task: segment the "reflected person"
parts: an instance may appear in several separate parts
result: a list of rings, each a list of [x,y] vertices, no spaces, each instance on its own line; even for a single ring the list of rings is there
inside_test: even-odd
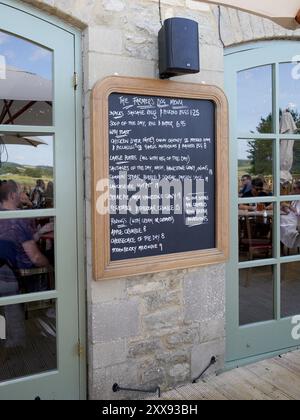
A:
[[[35,237],[36,233],[33,227],[31,219],[0,219],[0,244],[4,244],[8,242],[12,245],[15,253],[14,257],[13,270],[29,270],[35,268],[45,268],[50,265],[48,259],[42,254],[35,241]],[[10,181],[0,182],[0,211],[14,211],[19,208],[21,201],[21,192],[19,186],[12,180]],[[45,279],[42,279],[36,276],[29,276],[24,279],[24,286],[27,293],[30,293],[47,289],[45,283]],[[0,247],[0,254],[5,251]]]
[[[37,209],[44,208],[45,202],[45,192],[46,188],[45,184],[43,180],[40,179],[36,181],[36,185],[31,195],[31,201],[34,209]]]
[[[239,192],[239,196],[240,198],[244,198],[250,196],[247,194],[251,193],[252,189],[252,178],[250,175],[246,174],[241,177],[242,186]]]
[[[300,199],[291,203],[282,203],[281,208],[281,241],[287,248],[291,249],[300,247]],[[300,180],[294,184],[293,190],[293,194],[300,195]]]

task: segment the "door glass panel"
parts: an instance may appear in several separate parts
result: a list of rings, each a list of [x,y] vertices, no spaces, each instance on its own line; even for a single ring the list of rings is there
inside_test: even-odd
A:
[[[235,265],[237,269],[230,286],[230,295],[232,299],[234,326],[231,341],[236,345],[229,346],[232,360],[270,352],[276,349],[289,347],[292,343],[284,338],[283,329],[286,322],[280,322],[280,318],[292,317],[300,314],[300,82],[299,74],[300,60],[291,58],[297,54],[296,43],[279,43],[277,51],[264,45],[258,46],[248,51],[243,51],[238,58],[237,54],[230,54],[226,57],[228,73],[227,83],[230,106],[234,111],[233,135],[231,144],[233,152],[237,147],[237,160],[231,164],[236,177],[232,182],[232,188],[237,197],[238,217],[238,230],[236,227],[236,215],[233,211],[231,223],[233,227],[232,247],[237,247],[236,240],[238,236],[238,251],[233,253],[231,268]],[[264,331],[266,338],[273,332],[272,340],[262,339]],[[249,338],[251,342],[251,348],[246,348],[245,342]],[[245,65],[241,72],[242,61],[249,62],[253,64]],[[239,307],[234,301],[239,294]],[[237,325],[250,327],[236,329]]]
[[[55,255],[55,247],[54,218],[37,218],[35,219],[0,219],[0,297],[23,294],[41,292],[55,289],[55,275],[54,271]]]
[[[295,63],[283,63],[279,65],[279,87],[280,85],[279,93],[280,115],[280,130],[281,134],[300,134],[300,90],[299,69],[299,65]]]
[[[267,266],[263,267],[260,267],[244,269],[240,270],[239,292],[240,302],[240,326],[244,325],[271,320],[274,319],[274,270],[273,266]]]
[[[13,183],[17,184],[19,195],[14,204],[16,210],[52,208],[54,207],[54,145],[53,136],[24,136],[0,133],[0,181],[13,181],[9,184],[13,189]],[[0,209],[5,208],[6,202],[4,202],[9,196],[3,196],[4,193],[10,191],[8,185],[0,185]]]
[[[272,204],[260,202],[256,204],[240,204],[238,213],[239,221],[239,257],[240,261],[246,261],[270,258],[273,258],[273,225],[274,213]]]
[[[281,316],[282,318],[296,315],[300,315],[300,262],[292,262],[292,263],[281,264]]]
[[[0,382],[28,376],[57,369],[56,308],[55,302],[48,300],[0,307]]]
[[[287,256],[296,255],[300,254],[300,200],[298,201],[286,201],[281,203],[280,229],[281,241],[281,256]],[[296,183],[296,188],[299,188],[299,192],[297,189],[297,194],[300,194],[300,183]]]
[[[295,183],[300,180],[300,140],[280,140],[280,162],[281,168],[280,175],[281,191],[281,195],[288,195],[295,194],[294,187],[295,189]],[[296,193],[300,195],[300,191]]]
[[[53,85],[53,55],[51,51],[28,41],[4,32],[0,31],[0,124],[6,124],[44,126],[52,126]]]
[[[254,68],[239,72],[237,76],[238,89],[237,118],[238,133],[274,133],[272,96],[273,74],[273,66],[271,65]]]
[[[240,139],[238,143],[238,170],[239,192],[239,198],[250,198],[258,196],[269,196],[273,195],[274,182],[273,181],[273,140],[244,140]]]

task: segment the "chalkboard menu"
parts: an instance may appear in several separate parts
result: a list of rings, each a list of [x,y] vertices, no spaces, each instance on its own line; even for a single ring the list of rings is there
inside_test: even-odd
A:
[[[222,262],[228,258],[228,112],[226,97],[220,89],[211,86],[132,78],[110,77],[96,85],[92,94],[92,141],[93,192],[92,196],[93,214],[93,244],[94,274],[96,280],[106,279],[200,266]]]
[[[110,218],[111,256],[112,261],[216,248],[215,233],[215,104],[209,100],[197,100],[139,95],[127,95],[115,93],[109,96],[109,168],[110,178],[114,184],[112,190],[114,195]],[[203,194],[197,195],[196,180],[202,180]],[[190,191],[186,192],[184,183],[189,179]],[[140,197],[130,198],[141,190]],[[130,188],[131,180],[137,188]],[[127,205],[133,201],[133,209]],[[163,207],[163,198],[167,200]],[[197,197],[199,203],[197,209],[196,204]],[[153,201],[158,205],[153,207]],[[166,187],[164,192],[162,186]]]

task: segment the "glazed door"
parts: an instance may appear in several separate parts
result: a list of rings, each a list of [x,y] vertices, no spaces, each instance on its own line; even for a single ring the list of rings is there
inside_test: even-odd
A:
[[[15,3],[0,2],[0,399],[79,399],[79,358],[78,345],[79,339],[77,251],[76,150],[74,71],[74,35],[31,14],[12,7]]]
[[[279,41],[247,45],[242,48],[228,50],[225,58],[226,90],[229,100],[231,118],[230,123],[231,141],[230,145],[231,213],[231,260],[227,270],[227,362],[233,362],[292,349],[300,344],[292,333],[294,326],[293,317],[300,314],[300,123],[300,88],[299,43]]]

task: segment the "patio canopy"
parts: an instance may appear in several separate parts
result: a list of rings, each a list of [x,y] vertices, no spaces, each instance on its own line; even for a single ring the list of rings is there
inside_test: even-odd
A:
[[[40,145],[47,145],[47,143],[46,143],[38,137],[31,137],[27,136],[13,135],[9,134],[9,135],[4,134],[0,134],[0,145],[19,145],[36,147]]]
[[[38,125],[51,125],[53,90],[53,86],[52,81],[35,74],[16,68],[8,66],[3,66],[3,59],[2,61],[0,83],[0,124]]]
[[[0,99],[20,100],[45,101],[52,102],[52,81],[43,78],[33,73],[30,73],[20,69],[7,66],[5,73],[5,78],[0,78]]]
[[[248,12],[264,17],[268,18],[278,24],[288,29],[300,29],[300,0],[218,0],[201,0],[201,2],[216,4],[232,7],[243,11]]]

